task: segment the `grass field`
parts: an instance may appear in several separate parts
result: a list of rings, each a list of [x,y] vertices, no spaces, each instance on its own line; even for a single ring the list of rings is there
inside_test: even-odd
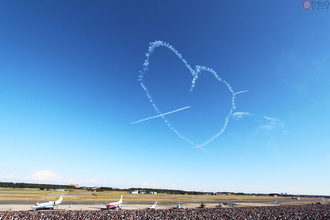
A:
[[[102,192],[94,192],[83,190],[77,189],[73,189],[75,190],[66,191],[64,197],[65,201],[119,201],[120,195],[124,195],[124,202],[135,201],[175,201],[182,202],[205,201],[213,202],[226,201],[234,201],[238,202],[247,201],[267,201],[272,202],[274,199],[278,201],[291,199],[286,197],[276,197],[276,198],[268,196],[253,196],[243,195],[239,196],[233,195],[182,195],[156,194],[157,195],[146,194],[130,194],[127,192],[120,191]],[[47,191],[35,189],[0,189],[0,200],[6,201],[15,200],[38,201],[53,201],[58,199],[63,192],[57,191]],[[92,195],[94,194],[98,196]]]

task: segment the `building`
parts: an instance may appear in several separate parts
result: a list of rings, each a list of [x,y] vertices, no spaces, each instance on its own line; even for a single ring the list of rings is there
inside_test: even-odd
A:
[[[128,192],[131,194],[138,194],[140,192],[137,190],[133,190]]]

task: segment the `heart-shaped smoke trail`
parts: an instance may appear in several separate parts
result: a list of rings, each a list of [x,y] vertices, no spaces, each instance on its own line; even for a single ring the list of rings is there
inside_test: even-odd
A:
[[[220,78],[215,71],[210,68],[203,66],[199,66],[197,65],[195,69],[192,69],[185,59],[184,59],[180,53],[169,44],[165,42],[161,41],[155,41],[151,42],[147,53],[146,54],[146,58],[143,65],[143,69],[144,70],[140,71],[139,80],[141,83],[141,85],[145,92],[152,105],[155,110],[159,115],[145,119],[140,120],[135,123],[157,117],[162,117],[167,125],[181,138],[186,141],[193,145],[197,148],[203,149],[203,145],[204,146],[209,143],[223,133],[227,126],[229,118],[232,114],[235,108],[235,95],[236,95],[231,87],[230,84]],[[182,135],[175,129],[171,125],[165,117],[166,114],[162,114],[158,108],[153,100],[151,95],[148,89],[144,83],[144,74],[149,70],[149,66],[150,62],[149,59],[153,53],[156,48],[161,46],[165,47],[170,50],[182,61],[192,74],[193,78],[191,86],[190,91],[191,92],[195,86],[196,81],[200,72],[205,71],[212,73],[219,82],[224,83],[232,94],[232,100],[231,98],[232,105],[230,110],[226,117],[225,122],[223,126],[218,133],[211,138],[200,145],[197,145]]]

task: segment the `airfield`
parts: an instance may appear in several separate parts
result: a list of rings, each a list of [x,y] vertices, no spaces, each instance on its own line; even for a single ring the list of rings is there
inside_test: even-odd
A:
[[[264,196],[236,195],[182,195],[160,194],[153,195],[147,194],[130,194],[127,192],[122,191],[102,192],[94,192],[79,190],[71,190],[65,193],[63,202],[54,209],[57,210],[106,210],[105,204],[111,202],[115,202],[119,200],[121,195],[123,195],[123,200],[122,209],[146,209],[157,201],[157,209],[170,209],[176,207],[179,203],[184,208],[199,208],[202,202],[206,208],[214,208],[219,207],[219,203],[222,208],[230,208],[234,206],[237,207],[260,206],[302,205],[315,203],[318,202],[323,203],[325,202],[318,198],[302,198],[299,200],[291,199],[291,197],[280,197]],[[24,211],[31,210],[31,207],[37,202],[52,201],[56,200],[61,196],[62,192],[45,191],[33,189],[0,189],[0,211]],[[277,203],[273,203],[275,199]]]

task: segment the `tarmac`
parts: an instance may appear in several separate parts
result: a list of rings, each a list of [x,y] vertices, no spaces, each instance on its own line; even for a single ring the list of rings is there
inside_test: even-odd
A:
[[[72,201],[63,201],[62,203],[54,208],[54,210],[106,210],[105,202]],[[236,204],[235,207],[258,206],[269,206],[292,205],[298,205],[309,204],[313,203],[309,200],[302,201],[292,200],[285,200],[278,204],[268,201],[255,201],[233,202]],[[0,211],[27,211],[32,210],[31,207],[34,206],[34,203],[30,201],[0,201]],[[154,204],[154,202],[138,201],[132,202],[123,202],[122,209],[146,209],[150,206]],[[177,202],[162,202],[157,202],[157,209],[171,209],[176,207],[179,203]],[[203,202],[206,208],[213,208],[220,207],[219,204],[220,204],[222,208],[230,208],[234,206],[229,204],[225,205],[224,206],[223,202]],[[202,202],[197,201],[195,202],[190,202],[180,203],[182,207],[185,208],[199,208]]]

